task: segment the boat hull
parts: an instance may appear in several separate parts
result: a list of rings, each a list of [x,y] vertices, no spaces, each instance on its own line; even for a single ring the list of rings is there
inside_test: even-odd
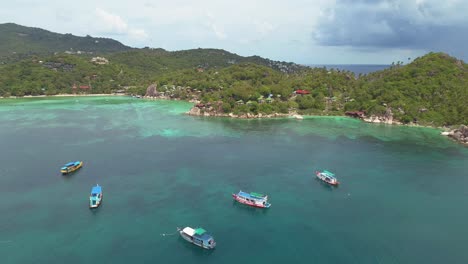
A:
[[[254,207],[261,208],[268,208],[272,205],[268,203],[264,204],[259,204],[252,202],[247,201],[241,198],[236,194],[232,194],[233,198],[233,199],[242,204],[243,204]]]
[[[64,175],[72,173],[76,171],[82,167],[83,163],[84,162],[80,162],[80,164],[74,167],[70,167],[69,169],[65,170],[61,170],[62,175]]]

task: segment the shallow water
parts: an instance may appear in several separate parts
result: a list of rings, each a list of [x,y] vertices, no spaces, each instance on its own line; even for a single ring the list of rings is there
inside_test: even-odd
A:
[[[468,204],[468,150],[442,136],[435,129],[365,124],[353,119],[333,117],[312,117],[304,119],[244,120],[192,117],[183,114],[192,104],[170,101],[150,101],[124,97],[0,99],[0,253],[1,263],[79,263],[90,262],[115,263],[295,263],[468,263],[468,253],[464,248],[468,241],[468,232],[465,226]],[[185,226],[203,227],[213,234],[217,241],[217,248],[211,252],[194,246],[173,234],[176,228]],[[273,207],[267,210],[251,208],[232,202],[231,193],[241,190],[268,193]],[[342,184],[336,189],[315,180],[313,173],[317,168],[334,171]],[[97,183],[103,186],[104,198],[102,206],[94,211],[88,210],[88,197],[91,187]],[[60,165],[73,160],[84,160],[84,167],[74,175],[64,176],[59,175]]]

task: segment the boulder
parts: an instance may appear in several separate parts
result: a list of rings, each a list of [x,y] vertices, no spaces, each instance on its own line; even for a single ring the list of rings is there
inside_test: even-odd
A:
[[[201,110],[197,107],[192,107],[188,113],[190,115],[198,116],[201,115]]]
[[[460,132],[462,133],[463,137],[468,137],[468,126],[462,125],[459,129]]]
[[[158,96],[157,88],[157,84],[152,84],[147,88],[145,96],[151,97],[155,97]]]

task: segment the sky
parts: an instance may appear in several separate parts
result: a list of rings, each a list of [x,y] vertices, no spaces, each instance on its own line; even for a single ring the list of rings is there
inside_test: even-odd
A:
[[[244,56],[257,55],[275,60],[288,61],[304,64],[390,64],[397,61],[406,62],[431,51],[444,52],[468,62],[468,13],[468,0],[238,0],[234,1],[214,0],[199,0],[195,1],[181,0],[82,0],[78,1],[56,0],[19,0],[11,1],[1,0],[0,23],[13,22],[21,25],[37,27],[60,33],[71,33],[75,35],[112,38],[132,47],[142,47],[163,48],[169,51],[198,48],[219,48]]]

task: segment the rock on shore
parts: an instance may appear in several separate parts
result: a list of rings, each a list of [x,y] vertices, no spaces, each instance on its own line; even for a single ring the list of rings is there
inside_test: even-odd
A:
[[[378,116],[372,115],[368,117],[363,117],[362,120],[369,123],[374,123],[393,124],[398,124],[396,125],[403,124],[395,119],[394,121],[393,114],[392,110],[389,106],[386,110],[385,114],[382,116]]]
[[[463,144],[468,145],[468,126],[463,125],[456,129],[449,131],[442,132],[441,135],[447,136],[450,137]]]

